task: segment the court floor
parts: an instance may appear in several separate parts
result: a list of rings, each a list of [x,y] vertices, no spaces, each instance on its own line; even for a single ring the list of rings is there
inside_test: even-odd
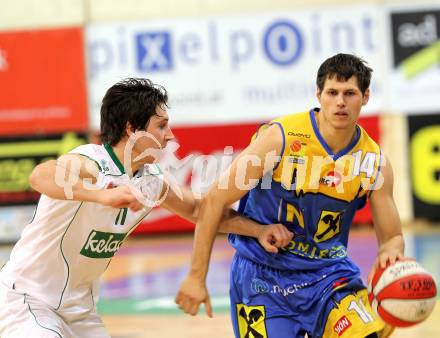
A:
[[[228,244],[225,237],[219,237],[215,243],[210,271],[208,275],[208,285],[214,308],[214,318],[210,319],[201,311],[197,317],[191,317],[180,313],[173,302],[173,298],[187,270],[192,246],[192,238],[188,234],[179,236],[155,236],[147,238],[134,238],[127,241],[114,258],[102,280],[101,295],[99,310],[113,338],[142,338],[146,337],[167,338],[175,337],[184,338],[214,337],[233,338],[232,330],[228,313],[229,309],[228,299],[229,267],[233,250]],[[440,235],[436,233],[406,235],[407,255],[415,258],[440,280]],[[377,248],[374,232],[361,230],[352,232],[350,238],[349,253],[361,268],[365,279],[373,260]],[[397,338],[410,338],[423,337],[429,338],[440,337],[440,304],[437,304],[434,312],[428,320],[412,328],[399,329],[391,336]]]
[[[229,267],[233,252],[224,236],[220,236],[215,243],[210,271],[208,275],[208,285],[214,310],[214,318],[208,318],[202,310],[197,317],[192,317],[182,314],[177,308],[173,300],[180,283],[187,271],[192,245],[192,235],[175,235],[173,236],[154,236],[130,238],[121,248],[114,258],[102,279],[101,288],[101,298],[98,304],[98,308],[110,333],[113,338],[199,338],[206,337],[233,338],[229,314],[228,288],[229,284]],[[418,234],[406,234],[406,255],[415,258],[434,275],[439,286],[440,276],[440,226],[437,231],[423,231]],[[363,279],[367,275],[374,258],[377,247],[374,233],[370,231],[351,231],[349,243],[349,254],[361,268]],[[439,300],[433,314],[424,322],[412,328],[399,329],[391,336],[395,338],[440,338],[440,302]],[[8,259],[11,246],[0,246],[0,266]]]

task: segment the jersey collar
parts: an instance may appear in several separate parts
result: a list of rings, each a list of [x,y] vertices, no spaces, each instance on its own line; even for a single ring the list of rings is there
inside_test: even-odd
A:
[[[317,138],[325,150],[333,159],[335,161],[339,158],[345,155],[351,150],[353,149],[358,142],[360,138],[361,134],[360,129],[358,125],[356,125],[356,134],[352,141],[343,149],[339,152],[335,154],[332,151],[321,134],[317,125],[314,112],[317,111],[319,112],[319,108],[313,108],[315,109],[311,109],[309,113],[312,126],[315,134]]]
[[[105,143],[104,146],[104,147],[107,151],[109,155],[122,174],[125,174],[125,170],[124,167],[117,157],[112,148],[109,144]]]

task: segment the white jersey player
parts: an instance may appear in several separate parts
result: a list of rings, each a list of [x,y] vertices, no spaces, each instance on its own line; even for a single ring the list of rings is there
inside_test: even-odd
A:
[[[11,255],[10,259],[0,272],[0,338],[28,337],[43,338],[61,337],[70,338],[94,338],[109,337],[96,310],[98,280],[127,236],[144,218],[158,201],[163,201],[162,206],[191,221],[196,221],[199,202],[191,192],[182,188],[180,197],[170,189],[159,166],[155,164],[153,156],[139,156],[147,149],[161,149],[174,137],[168,125],[168,116],[165,109],[167,100],[166,90],[145,79],[128,79],[112,86],[104,97],[101,112],[101,136],[105,145],[88,144],[79,147],[55,161],[48,161],[36,167],[30,177],[31,186],[42,194],[33,219],[25,228]],[[279,224],[267,228],[229,211],[224,217],[221,227],[221,232],[233,232],[259,238],[261,244],[269,251],[287,245],[292,234]],[[138,138],[134,144],[130,144],[129,163],[125,163],[127,143],[137,131],[147,132],[149,136]],[[131,168],[131,172],[126,173],[126,167]],[[211,312],[208,302],[206,311]]]

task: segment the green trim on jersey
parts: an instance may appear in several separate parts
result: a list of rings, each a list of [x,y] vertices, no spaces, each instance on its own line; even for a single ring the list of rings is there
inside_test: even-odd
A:
[[[37,211],[39,203],[41,198],[41,193],[36,206],[32,217],[28,224],[30,224],[34,221]]]
[[[76,211],[65,231],[61,239],[60,244],[60,249],[64,260],[67,266],[67,277],[66,282],[61,294],[59,303],[55,310],[57,310],[60,308],[62,301],[63,296],[67,286],[69,280],[70,272],[69,263],[68,263],[63,251],[62,246],[64,238],[69,228],[73,222],[77,214],[84,202],[81,202]]]
[[[125,170],[124,167],[117,157],[112,148],[108,143],[104,144],[104,147],[107,151],[113,161],[118,168],[120,170],[121,174],[125,174]]]

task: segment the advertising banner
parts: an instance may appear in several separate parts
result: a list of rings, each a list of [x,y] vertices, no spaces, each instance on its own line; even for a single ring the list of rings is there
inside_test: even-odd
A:
[[[440,111],[435,114],[429,115],[417,115],[409,116],[409,135],[410,161],[412,184],[414,214],[415,218],[429,219],[439,221],[440,219]]]
[[[355,53],[369,62],[379,76],[373,77],[371,100],[366,107],[366,114],[379,111],[383,104],[383,91],[379,79],[384,72],[384,49],[382,45],[384,26],[384,11],[375,6],[347,6],[335,8],[326,7],[257,14],[245,14],[222,16],[161,19],[138,22],[92,24],[88,26],[86,33],[91,124],[95,130],[99,125],[99,109],[102,98],[109,86],[125,77],[136,76],[149,78],[166,88],[170,95],[170,119],[175,126],[245,123],[271,119],[278,116],[305,110],[317,104],[315,79],[319,65],[327,58],[339,52]]]
[[[56,158],[60,155],[66,153],[77,146],[85,143],[86,139],[84,135],[80,135],[73,133],[65,133],[67,134],[42,137],[12,138],[4,138],[0,139],[0,206],[23,205],[36,203],[40,194],[34,191],[30,188],[28,178],[35,166],[47,160]],[[1,208],[0,210],[0,218],[3,218]]]
[[[392,7],[390,11],[391,43],[393,49],[389,83],[389,109],[402,113],[427,113],[440,110],[439,94],[440,90],[440,4],[430,6],[404,7]]]
[[[83,32],[81,28],[64,28],[62,29],[52,29],[25,31],[0,32],[0,135],[20,135],[50,133],[69,131],[84,131],[88,126],[88,120],[86,96],[84,50]]]

